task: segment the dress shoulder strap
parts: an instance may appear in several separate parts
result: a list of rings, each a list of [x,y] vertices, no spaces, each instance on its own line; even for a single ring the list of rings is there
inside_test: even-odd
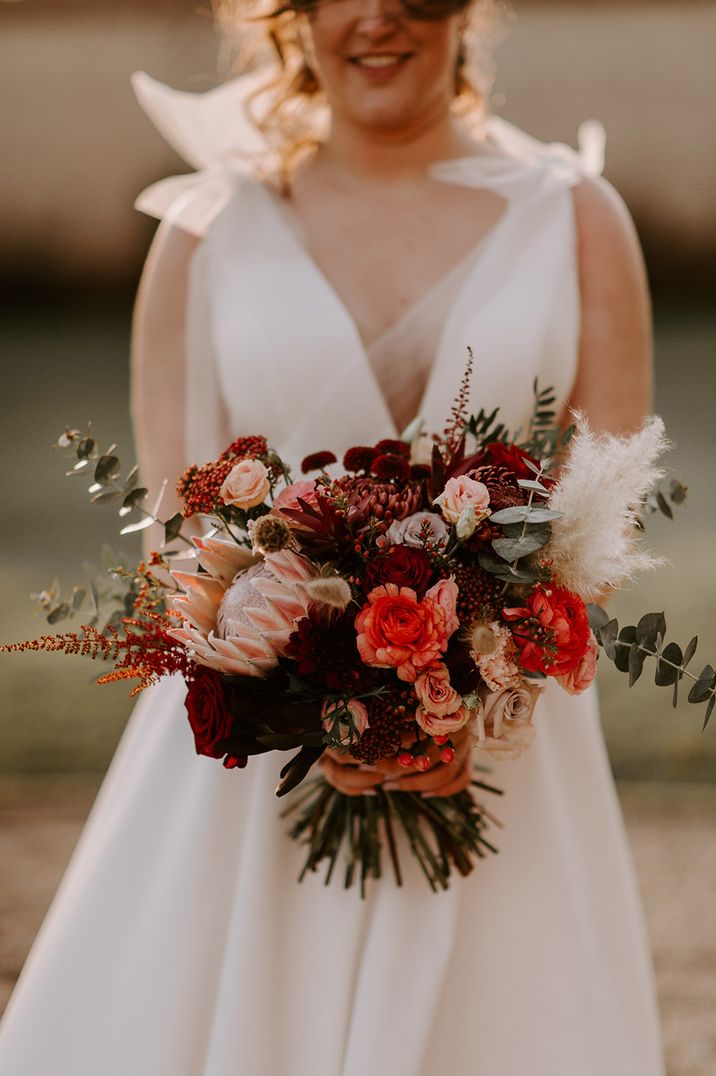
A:
[[[590,119],[579,126],[577,150],[563,143],[544,143],[499,117],[491,116],[487,122],[485,136],[474,154],[453,160],[438,162],[429,170],[435,178],[460,185],[489,188],[509,200],[530,200],[548,193],[574,186],[584,178],[601,174],[604,166],[605,130],[599,121]]]
[[[161,180],[143,191],[136,200],[136,208],[144,213],[177,226],[199,237],[203,237],[212,223],[229,201],[239,181],[253,173],[255,161],[266,148],[264,139],[247,115],[247,101],[260,88],[261,76],[254,72],[238,77],[215,89],[201,93],[178,91],[157,81],[142,71],[132,76],[132,85],[141,107],[167,142],[196,171]]]

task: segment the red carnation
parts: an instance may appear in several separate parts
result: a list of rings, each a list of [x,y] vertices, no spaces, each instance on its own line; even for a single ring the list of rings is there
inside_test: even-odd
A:
[[[204,666],[196,666],[193,679],[189,683],[185,704],[190,725],[194,734],[196,750],[197,754],[219,759],[225,752],[218,746],[231,735],[234,718],[227,708],[222,677],[219,673]]]
[[[403,441],[395,439],[383,439],[376,444],[375,448],[376,454],[388,454],[401,456],[408,459],[410,455],[410,445]]]
[[[590,629],[585,604],[578,595],[556,586],[536,585],[530,593],[524,607],[503,609],[503,619],[512,623],[511,631],[518,650],[518,661],[526,671],[538,671],[554,677],[565,676],[577,669],[585,656],[590,642]]]
[[[374,461],[372,467],[373,474],[381,481],[392,481],[405,482],[410,479],[410,464],[404,457],[390,454],[381,454]]]
[[[302,473],[306,474],[312,471],[319,470],[323,470],[328,466],[337,462],[337,458],[331,451],[324,451],[311,454],[305,457],[301,464]]]
[[[432,581],[433,571],[426,550],[401,544],[390,546],[366,565],[365,582],[368,590],[389,583],[394,583],[401,587],[405,586],[414,590],[417,594],[422,595]]]
[[[343,460],[343,466],[346,471],[353,473],[362,471],[370,473],[373,463],[378,453],[376,449],[368,446],[356,446],[349,449],[346,453]]]
[[[475,464],[476,467],[489,465],[505,467],[518,478],[534,478],[535,474],[525,461],[529,461],[539,467],[538,461],[514,444],[507,445],[500,442],[493,442],[486,445]]]

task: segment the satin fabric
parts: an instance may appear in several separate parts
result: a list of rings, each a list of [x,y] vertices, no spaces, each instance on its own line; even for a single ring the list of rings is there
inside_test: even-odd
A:
[[[519,761],[496,766],[493,780],[506,790],[504,800],[491,805],[505,825],[495,837],[501,852],[439,896],[431,893],[404,847],[405,885],[399,890],[389,875],[370,888],[366,901],[314,875],[298,886],[301,851],[287,839],[273,792],[281,760],[263,756],[238,773],[195,755],[183,711],[183,684],[172,679],[145,693],[133,715],[82,838],[11,1001],[0,1035],[1,1076],[265,1076],[367,1076],[443,1076],[660,1076],[663,1072],[653,980],[637,889],[598,721],[594,692],[573,699],[550,683],[538,707],[536,745]],[[187,318],[188,390],[187,457],[200,463],[223,449],[214,421],[220,403],[234,433],[261,432],[294,463],[309,451],[367,443],[399,432],[350,314],[281,216],[267,190],[243,170],[228,167],[222,150],[209,172],[181,180],[184,190],[167,206],[167,186],[143,196],[144,206],[205,237],[191,263]],[[476,352],[473,404],[503,407],[504,420],[514,428],[528,421],[534,377],[564,400],[575,376],[580,325],[572,186],[596,166],[563,147],[545,147],[496,120],[478,156],[435,166],[434,175],[449,183],[490,187],[508,199],[508,210],[482,244],[453,295],[418,409],[430,428],[442,428],[462,374],[467,345]],[[182,128],[183,101],[165,92],[164,125],[190,141],[198,106]]]

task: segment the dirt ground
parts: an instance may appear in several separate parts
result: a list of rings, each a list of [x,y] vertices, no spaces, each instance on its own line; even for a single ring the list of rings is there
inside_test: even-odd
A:
[[[668,1065],[668,1076],[712,1076],[716,1070],[716,931],[713,914],[713,897],[716,892],[716,788],[708,786],[623,783],[619,790],[642,890],[654,957]],[[0,1011],[5,1003],[72,850],[95,793],[96,777],[0,777],[0,863],[13,865],[0,876]]]

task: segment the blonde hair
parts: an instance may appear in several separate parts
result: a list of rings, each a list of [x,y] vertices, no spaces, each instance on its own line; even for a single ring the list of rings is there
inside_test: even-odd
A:
[[[314,149],[325,137],[329,115],[325,97],[307,61],[301,30],[300,16],[286,6],[278,8],[268,0],[212,0],[214,12],[230,51],[232,69],[265,71],[266,77],[247,100],[248,117],[265,138],[267,150],[259,170],[279,177],[282,188],[288,188],[293,170],[302,157]],[[486,117],[494,73],[490,50],[494,46],[507,6],[505,0],[472,0],[469,25],[464,37],[455,83],[454,112],[465,119],[472,128],[479,131]]]

